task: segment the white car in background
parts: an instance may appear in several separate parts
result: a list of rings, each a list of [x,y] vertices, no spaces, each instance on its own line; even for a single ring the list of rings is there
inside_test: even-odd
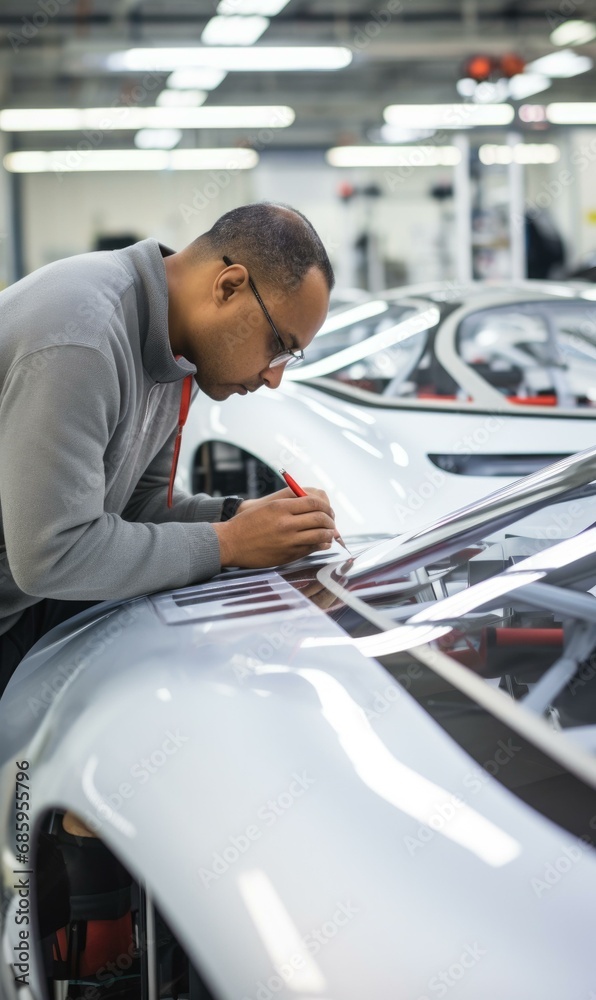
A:
[[[594,289],[587,285],[523,282],[516,286],[483,284],[415,286],[372,298],[364,293],[338,293],[338,302],[308,350],[305,365],[285,373],[281,388],[216,403],[200,393],[191,409],[183,439],[178,483],[194,492],[261,496],[283,486],[277,471],[285,467],[301,485],[322,487],[329,493],[343,534],[373,530],[393,534],[414,528],[564,456],[596,443],[596,306]]]

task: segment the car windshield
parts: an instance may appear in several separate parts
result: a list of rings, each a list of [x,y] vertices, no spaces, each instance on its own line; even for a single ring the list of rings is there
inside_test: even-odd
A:
[[[441,578],[439,569],[426,580],[429,600],[403,605],[395,592],[373,600],[360,593],[357,607],[352,604],[334,615],[362,652],[377,658],[393,669],[403,662],[403,655],[426,644],[490,684],[500,688],[534,714],[550,716],[554,729],[567,731],[582,746],[596,755],[596,669],[593,662],[596,643],[596,528],[590,528],[574,537],[547,547],[539,546],[533,554],[519,560],[521,549],[503,560],[494,552],[491,557],[507,567],[496,575],[475,572],[472,585],[451,588],[444,583],[449,567]],[[592,680],[585,698],[573,697]],[[438,581],[445,596],[436,601]]]
[[[337,637],[310,641],[353,645],[364,655],[375,659],[480,766],[462,790],[463,801],[487,781],[486,770],[520,798],[569,831],[596,845],[595,825],[590,825],[596,809],[596,526],[596,448],[500,490],[489,503],[473,505],[414,535],[375,544],[350,560],[321,567],[317,574],[318,591],[301,589],[339,625]],[[373,719],[395,707],[395,687],[379,685],[371,711]],[[527,516],[538,501],[541,519],[538,523]]]
[[[573,408],[578,406],[587,407],[596,405],[596,303],[589,301],[570,301],[563,299],[512,304],[484,309],[467,316],[459,326],[456,344],[459,355],[468,366],[511,402],[519,405],[530,404]]]
[[[423,301],[406,300],[396,303],[372,299],[366,302],[344,305],[332,310],[325,323],[308,349],[307,361],[303,366],[286,374],[287,380],[296,381],[324,377],[376,394],[393,395],[399,394],[399,387],[408,384],[408,380],[426,350],[429,331],[438,324],[440,313],[436,306]]]
[[[419,608],[456,595],[479,582],[490,578],[532,556],[538,556],[563,539],[577,537],[596,524],[596,447],[561,460],[436,521],[422,529],[368,544],[367,538],[348,540],[353,547],[351,558],[331,558],[326,554],[279,569],[282,575],[323,607],[341,612],[343,608],[352,609],[367,627],[376,628],[376,612],[380,611],[394,623],[405,621]]]
[[[328,608],[335,606],[332,612],[338,619],[350,610],[355,613],[358,628],[368,632],[378,629],[377,612],[393,624],[407,621],[415,611],[466,591],[477,583],[492,578],[530,556],[539,556],[562,539],[576,536],[596,523],[596,449],[589,449],[524,478],[418,531],[365,546],[350,558],[326,563],[315,570],[318,587],[308,593],[321,606]],[[290,570],[283,574],[300,588],[304,583],[304,574]]]
[[[596,529],[591,529],[513,564],[499,575],[482,580],[433,604],[410,608],[410,615],[397,622],[391,611],[376,609],[374,630],[368,608],[365,616],[348,607],[338,619],[351,641],[363,654],[374,658],[481,767],[471,770],[461,795],[464,802],[488,780],[486,771],[528,804],[592,846],[596,846],[596,637]],[[393,706],[381,697],[375,703],[382,713]]]
[[[586,297],[574,297],[573,288],[566,289],[569,295],[532,299],[530,290],[527,300],[492,304],[468,313],[452,331],[447,329],[450,313],[481,294],[479,290],[452,289],[449,285],[441,298],[439,291],[415,291],[396,298],[338,300],[309,350],[306,364],[285,376],[291,381],[325,378],[342,385],[394,400],[430,401],[460,407],[476,403],[498,402],[500,397],[513,407],[533,406],[589,409],[596,406],[596,302]],[[505,289],[492,294],[519,295],[519,291]]]
[[[366,548],[352,559],[325,566],[320,571],[321,582],[349,593],[377,583],[402,580],[411,574],[429,570],[436,565],[444,567],[446,560],[466,566],[496,540],[502,541],[506,532],[510,535],[509,550],[521,545],[517,559],[530,553],[523,549],[522,541],[534,551],[541,546],[551,545],[565,537],[574,535],[596,522],[596,449],[591,448],[552,464],[418,530],[385,540]]]

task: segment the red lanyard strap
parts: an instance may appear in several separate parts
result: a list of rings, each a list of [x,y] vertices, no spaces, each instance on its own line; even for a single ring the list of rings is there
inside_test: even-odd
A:
[[[183,429],[187,419],[191,401],[192,391],[193,374],[188,374],[183,380],[178,421],[178,429],[174,445],[174,450],[167,497],[167,505],[170,509],[173,504],[173,491],[181,444]]]

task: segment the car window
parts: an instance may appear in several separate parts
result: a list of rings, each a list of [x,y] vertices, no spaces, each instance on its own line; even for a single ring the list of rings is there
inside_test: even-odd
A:
[[[394,629],[408,623],[417,642],[428,642],[435,632],[426,625],[421,631],[418,622],[409,622],[413,614],[448,599],[456,602],[458,615],[462,615],[469,594],[477,584],[490,582],[502,573],[526,565],[534,575],[540,562],[541,574],[562,538],[569,546],[578,545],[580,553],[596,521],[595,449],[589,449],[536,473],[409,535],[380,541],[356,553],[351,558],[332,562],[314,571],[319,588],[312,591],[319,606],[327,608],[351,635],[349,621],[355,620],[368,631]],[[401,635],[406,647],[409,640],[407,628]]]
[[[550,543],[575,535],[596,522],[596,449],[587,449],[536,472],[414,531],[381,541],[355,554],[354,558],[322,568],[319,572],[320,583],[337,589],[339,595],[359,588],[368,580],[380,581],[395,574],[397,579],[414,570],[426,569],[474,546],[484,546],[508,534]]]
[[[396,628],[389,610],[386,631],[376,639],[381,655],[397,655],[422,643],[427,643],[490,684],[499,688],[534,714],[548,718],[555,731],[567,732],[596,754],[596,672],[594,668],[596,645],[596,527],[515,563],[511,561],[505,571],[494,577],[486,577],[464,590],[454,592],[443,600],[415,609]]]
[[[378,582],[366,580],[346,591],[329,612],[359,651],[377,661],[471,757],[480,767],[472,766],[445,822],[456,816],[459,805],[470,801],[492,775],[530,806],[592,846],[596,846],[596,568],[596,527],[551,546],[529,539],[527,558],[518,559],[525,547],[517,538],[505,571],[494,575],[481,571],[472,585],[465,578],[465,556],[471,554],[470,567],[478,555],[463,551],[424,572]],[[399,697],[390,687],[376,702],[380,715],[390,711]],[[500,563],[509,540],[479,554]],[[469,674],[470,685],[461,680]]]
[[[324,377],[377,395],[396,396],[414,394],[415,386],[411,380],[419,367],[424,367],[430,332],[439,321],[439,309],[434,305],[406,301],[396,304],[379,299],[353,305],[332,312],[308,349],[306,364],[286,374],[287,380],[296,381]]]
[[[350,607],[362,616],[368,618],[374,624],[378,624],[376,613],[381,613],[387,621],[398,624],[408,621],[416,613],[448,598],[463,597],[477,584],[491,579],[508,569],[524,565],[531,556],[548,558],[547,554],[566,533],[557,528],[549,537],[531,537],[516,533],[517,526],[514,522],[503,537],[489,530],[474,542],[458,546],[442,555],[425,552],[415,565],[411,558],[404,562],[399,559],[369,569],[351,578],[342,574],[341,566],[333,568],[328,566],[319,571],[319,579],[339,598],[339,608]],[[574,503],[573,510],[581,527],[596,522],[596,496]],[[552,517],[562,520],[569,505],[556,505],[552,510]],[[335,617],[340,618],[342,613],[336,604]]]
[[[513,403],[520,405],[562,406],[571,408],[596,406],[596,304],[586,301],[550,301],[520,303],[481,310],[465,317],[458,330],[456,344],[460,356],[473,370]]]

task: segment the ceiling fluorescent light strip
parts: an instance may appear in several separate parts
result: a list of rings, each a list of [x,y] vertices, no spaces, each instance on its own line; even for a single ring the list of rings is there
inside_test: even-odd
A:
[[[248,16],[227,16],[217,15],[208,21],[201,35],[201,42],[206,45],[231,45],[246,46],[252,45],[262,36],[269,26],[269,19],[260,15]]]
[[[512,162],[526,165],[535,164],[551,164],[557,162],[560,158],[560,149],[556,145],[548,143],[519,143],[514,145],[494,144],[484,144],[479,147],[479,160],[486,165],[505,165]]]
[[[516,101],[523,100],[538,93],[542,92],[550,87],[552,82],[550,78],[541,74],[527,73],[523,72],[512,77],[508,82],[509,96]]]
[[[285,128],[292,124],[295,119],[295,113],[292,108],[284,106],[154,107],[129,107],[74,109],[8,109],[0,112],[0,131],[65,131],[91,129],[106,130],[136,130],[146,128]]]
[[[134,138],[135,146],[140,149],[171,149],[178,145],[182,138],[182,131],[178,129],[142,129],[137,132]]]
[[[550,53],[528,64],[525,68],[525,72],[541,73],[554,78],[571,78],[588,71],[592,68],[593,62],[588,56],[580,55],[570,49],[562,49],[562,50]]]
[[[216,89],[226,77],[226,71],[217,68],[201,67],[187,67],[189,68],[176,69],[168,78],[165,85],[172,90],[203,90],[208,91]]]
[[[325,155],[329,165],[337,167],[381,167],[404,166],[422,167],[445,166],[455,166],[460,162],[461,156],[459,149],[454,146],[420,146],[345,146],[330,148]]]
[[[204,104],[208,96],[208,91],[204,90],[190,89],[171,89],[167,87],[159,93],[156,99],[156,104],[161,107],[198,107]]]
[[[246,16],[255,15],[261,15],[265,17],[274,17],[286,6],[289,0],[220,0],[216,10],[216,14],[229,16],[236,15],[242,15]]]
[[[596,124],[596,103],[592,102],[580,102],[562,103],[560,102],[547,105],[546,110],[546,117],[549,122],[553,124]]]
[[[569,19],[558,25],[553,31],[550,36],[550,40],[552,44],[565,46],[572,45],[586,44],[596,38],[596,25],[590,22],[579,20]]]
[[[79,152],[75,150],[37,151],[20,151],[7,154],[3,159],[4,166],[9,172],[20,173],[41,172],[59,174],[77,172],[110,171],[211,170],[217,169],[234,171],[254,168],[259,161],[259,155],[254,150],[233,148],[214,149],[144,150],[94,150]]]
[[[427,105],[389,105],[384,110],[384,120],[389,124],[409,128],[431,128],[464,129],[479,126],[489,126],[508,125],[514,118],[514,108],[508,104],[477,105],[460,103],[461,104]]]
[[[173,71],[180,68],[217,68],[228,71],[329,71],[343,69],[351,63],[353,56],[350,49],[340,46],[327,46],[313,47],[301,46],[283,47],[255,46],[246,48],[230,47],[205,47],[186,48],[138,48],[114,52],[107,56],[106,63],[108,69],[116,71],[151,71],[160,72]]]

